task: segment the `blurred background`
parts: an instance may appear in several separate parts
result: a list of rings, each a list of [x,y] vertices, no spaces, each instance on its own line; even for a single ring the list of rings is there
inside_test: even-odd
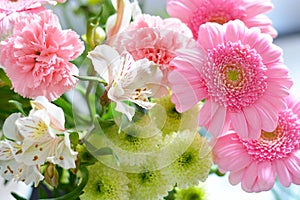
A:
[[[281,47],[284,53],[284,63],[289,67],[290,74],[294,81],[293,90],[300,94],[300,10],[300,0],[272,0],[274,8],[268,15],[273,22],[273,26],[276,28],[279,34],[274,43]],[[279,184],[276,185],[272,191],[257,193],[247,193],[240,189],[240,185],[232,186],[229,184],[227,176],[219,177],[211,175],[204,184],[207,195],[207,200],[217,200],[221,199],[240,200],[295,200],[300,199],[300,186],[293,185],[289,188],[285,189]],[[84,18],[74,14],[72,11],[76,8],[78,2],[83,2],[87,0],[68,0],[68,12],[62,9],[63,7],[59,6],[55,8],[55,12],[60,16],[61,23],[64,28],[71,28],[80,34],[85,34],[85,23]],[[166,0],[139,0],[143,12],[164,17],[168,16],[166,12]],[[22,196],[29,198],[31,189],[23,184],[8,183],[3,187],[0,179],[0,199],[6,199],[4,200],[15,199],[10,194],[11,191],[15,191]]]

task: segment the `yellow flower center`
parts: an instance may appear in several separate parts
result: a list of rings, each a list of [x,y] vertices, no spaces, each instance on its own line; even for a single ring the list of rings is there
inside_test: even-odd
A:
[[[237,70],[229,70],[227,76],[228,74],[228,79],[235,82],[236,81],[239,79],[239,71]]]

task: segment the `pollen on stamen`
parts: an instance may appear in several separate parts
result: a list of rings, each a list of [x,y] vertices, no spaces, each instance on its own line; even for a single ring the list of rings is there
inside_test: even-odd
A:
[[[60,155],[59,160],[64,160],[64,158],[65,157],[61,156]]]
[[[32,160],[33,161],[35,161],[39,159],[40,158],[36,155],[35,155]]]

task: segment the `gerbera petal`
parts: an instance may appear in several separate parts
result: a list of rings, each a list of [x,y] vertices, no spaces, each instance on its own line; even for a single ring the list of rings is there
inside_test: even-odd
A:
[[[234,129],[238,134],[239,136],[243,138],[247,138],[249,134],[249,130],[248,127],[249,125],[247,121],[243,112],[240,112],[236,113],[230,113],[230,117],[231,119],[232,125]]]
[[[280,182],[283,186],[288,187],[290,186],[292,180],[289,172],[286,166],[285,161],[281,160],[277,160],[274,162],[275,166],[274,164],[278,177],[278,178]]]
[[[243,109],[243,112],[245,117],[247,121],[247,124],[253,128],[258,128],[258,130],[261,126],[261,120],[259,114],[255,108],[256,107],[247,107]]]
[[[201,25],[199,29],[198,36],[200,38],[205,38],[205,41],[204,39],[198,40],[197,41],[200,45],[201,46],[206,49],[211,49],[215,47],[216,45],[221,44],[224,42],[223,37],[222,39],[223,31],[223,30],[220,25],[216,23],[211,23],[209,22],[206,24]]]
[[[229,181],[231,185],[236,185],[241,182],[243,176],[244,176],[245,171],[244,169],[240,169],[242,170],[231,172],[230,171],[229,177]]]
[[[251,164],[246,170],[242,178],[241,184],[243,189],[246,191],[252,191],[252,189],[254,185],[257,178],[258,173],[258,169],[257,169],[258,167],[256,162],[252,162]]]
[[[183,2],[175,0],[168,0],[167,5],[168,3],[167,9],[168,13],[172,16],[175,17],[179,17],[180,15],[180,19],[184,22],[188,22],[189,18],[189,14],[190,15],[192,11],[193,13],[194,5],[190,3],[185,1]]]
[[[266,131],[271,132],[276,128],[278,119],[278,111],[270,104],[262,100],[259,100],[259,101],[255,106],[257,110],[260,115],[261,121],[261,128]]]
[[[172,90],[173,92],[172,96],[172,100],[176,106],[176,108],[179,112],[183,112],[189,109],[201,100],[201,96],[204,95],[205,91],[203,93],[203,88],[192,85],[195,84],[197,80],[201,79],[199,73],[195,71],[195,73],[189,77],[184,76],[181,71],[174,71],[169,74],[169,78],[168,78],[172,86]]]
[[[264,1],[263,3],[259,1],[252,1],[254,2],[245,6],[247,13],[247,17],[253,17],[259,14],[267,12],[271,10],[272,10],[273,6],[274,5],[270,2],[272,1]]]
[[[274,185],[275,181],[275,175],[273,167],[271,162],[262,162],[258,164],[258,178],[257,183],[259,186],[259,190],[262,191],[267,191],[271,189]]]
[[[245,33],[245,26],[244,26],[242,21],[238,20],[236,20],[232,22],[234,23],[225,24],[227,25],[226,29],[227,28],[225,36],[225,41],[229,41],[236,42],[240,40],[244,37]]]
[[[291,156],[290,158],[285,161],[285,163],[287,168],[293,175],[294,176],[298,178],[300,178],[300,166],[298,162]]]
[[[207,128],[209,133],[213,134],[216,137],[222,134],[224,130],[225,121],[226,117],[226,111],[225,107],[221,106],[218,106],[218,108],[211,120]],[[227,131],[226,129],[225,131]]]

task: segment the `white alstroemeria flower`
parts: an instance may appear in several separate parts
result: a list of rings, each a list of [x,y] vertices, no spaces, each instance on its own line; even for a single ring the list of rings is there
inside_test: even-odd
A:
[[[33,109],[31,110],[30,114],[35,111],[43,109],[46,110],[48,115],[49,115],[50,119],[51,126],[54,127],[58,130],[63,131],[65,130],[64,126],[65,122],[65,119],[63,110],[59,107],[49,102],[47,98],[43,96],[39,96],[34,100],[30,102]]]
[[[129,26],[131,19],[132,16],[134,20],[135,18],[142,13],[137,1],[135,0],[134,0],[131,4],[129,0],[112,0],[112,3],[115,9],[116,9],[116,13],[110,16],[107,21],[106,24],[106,28],[107,36],[110,37],[119,33],[123,31]]]
[[[149,102],[148,98],[154,95],[155,91],[159,88],[163,76],[158,66],[146,59],[142,59],[135,62],[133,58],[128,52],[126,52],[119,56],[118,52],[108,45],[99,45],[94,50],[89,53],[88,57],[91,59],[95,69],[108,83],[108,98],[115,102],[116,102],[116,110],[125,114],[131,121],[135,112],[134,108],[125,103],[125,101],[129,101],[138,105],[148,110],[156,104]]]
[[[17,161],[22,161],[28,165],[39,165],[43,164],[47,161],[57,164],[66,169],[73,168],[75,167],[75,162],[77,153],[72,150],[70,146],[69,134],[62,132],[54,127],[51,126],[52,124],[50,119],[54,117],[54,115],[49,116],[47,110],[41,109],[30,113],[28,117],[19,118],[15,123],[18,129],[19,133],[23,136],[22,147],[22,153],[16,157]],[[64,136],[56,136],[59,134],[64,134]]]
[[[2,140],[4,141],[0,141],[0,176],[1,176],[7,180],[10,180],[21,181],[27,184],[32,184],[30,183],[34,182],[36,187],[43,178],[44,178],[42,174],[40,173],[38,165],[27,165],[22,162],[18,162],[15,158],[15,156],[21,152],[22,152],[21,147],[22,146],[18,144],[9,140]]]

